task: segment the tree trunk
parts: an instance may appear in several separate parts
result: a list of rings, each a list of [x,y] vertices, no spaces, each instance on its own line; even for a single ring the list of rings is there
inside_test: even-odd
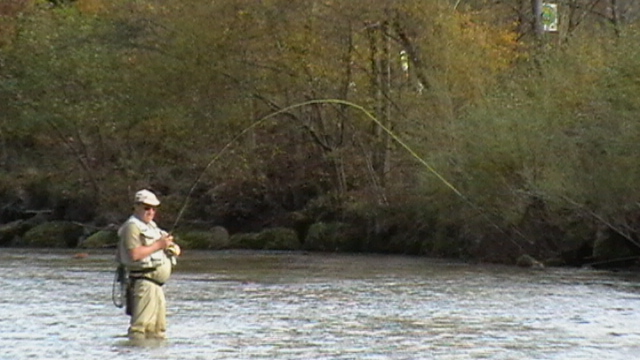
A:
[[[533,25],[534,32],[536,40],[539,44],[541,44],[543,36],[544,31],[542,21],[542,0],[532,0]]]

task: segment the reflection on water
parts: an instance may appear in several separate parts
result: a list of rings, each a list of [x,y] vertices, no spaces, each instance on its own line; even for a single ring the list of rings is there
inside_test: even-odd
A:
[[[166,286],[168,304],[169,340],[137,344],[129,342],[125,336],[128,318],[110,302],[114,266],[112,253],[107,251],[93,252],[85,259],[74,259],[71,252],[3,249],[0,258],[0,359],[95,359],[99,358],[152,359],[584,359],[633,359],[640,351],[640,279],[639,275],[569,269],[525,270],[517,268],[449,263],[414,257],[234,252],[187,252],[181,259],[172,279]]]

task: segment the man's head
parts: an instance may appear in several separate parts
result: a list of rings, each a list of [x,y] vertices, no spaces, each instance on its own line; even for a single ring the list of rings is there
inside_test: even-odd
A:
[[[148,190],[144,189],[137,192],[134,197],[134,212],[137,217],[144,222],[147,223],[151,222],[155,216],[157,207],[160,205],[160,201],[158,199],[155,194]]]

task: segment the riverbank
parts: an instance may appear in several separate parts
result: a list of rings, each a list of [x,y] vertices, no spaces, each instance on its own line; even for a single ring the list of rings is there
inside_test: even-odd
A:
[[[416,239],[414,234],[397,233],[387,238],[371,238],[371,233],[358,232],[359,228],[345,222],[318,222],[310,225],[303,234],[293,228],[281,227],[267,228],[261,231],[231,234],[222,226],[214,226],[207,230],[179,228],[173,232],[176,240],[184,250],[274,250],[331,253],[344,253],[397,254],[490,263],[497,263],[535,268],[566,266],[575,267],[590,266],[600,268],[626,268],[639,266],[638,257],[631,246],[620,235],[597,239],[591,244],[587,241],[580,243],[580,247],[554,252],[544,252],[549,256],[542,258],[522,250],[506,257],[505,249],[498,249],[499,243],[514,246],[515,242],[505,240],[481,241],[471,248],[469,240],[453,238],[448,239],[442,238],[439,250],[434,247],[434,239]],[[100,228],[76,222],[59,220],[51,221],[42,216],[27,218],[0,225],[0,246],[7,247],[67,249],[76,249],[80,252],[92,249],[115,248],[118,240],[117,233],[118,225],[112,224]],[[465,249],[456,248],[464,244]]]

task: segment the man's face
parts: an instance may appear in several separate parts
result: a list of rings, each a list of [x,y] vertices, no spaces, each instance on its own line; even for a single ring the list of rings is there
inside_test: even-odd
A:
[[[147,223],[151,222],[154,218],[157,210],[157,207],[145,204],[140,203],[135,205],[135,213],[139,219],[140,219],[144,222]]]

